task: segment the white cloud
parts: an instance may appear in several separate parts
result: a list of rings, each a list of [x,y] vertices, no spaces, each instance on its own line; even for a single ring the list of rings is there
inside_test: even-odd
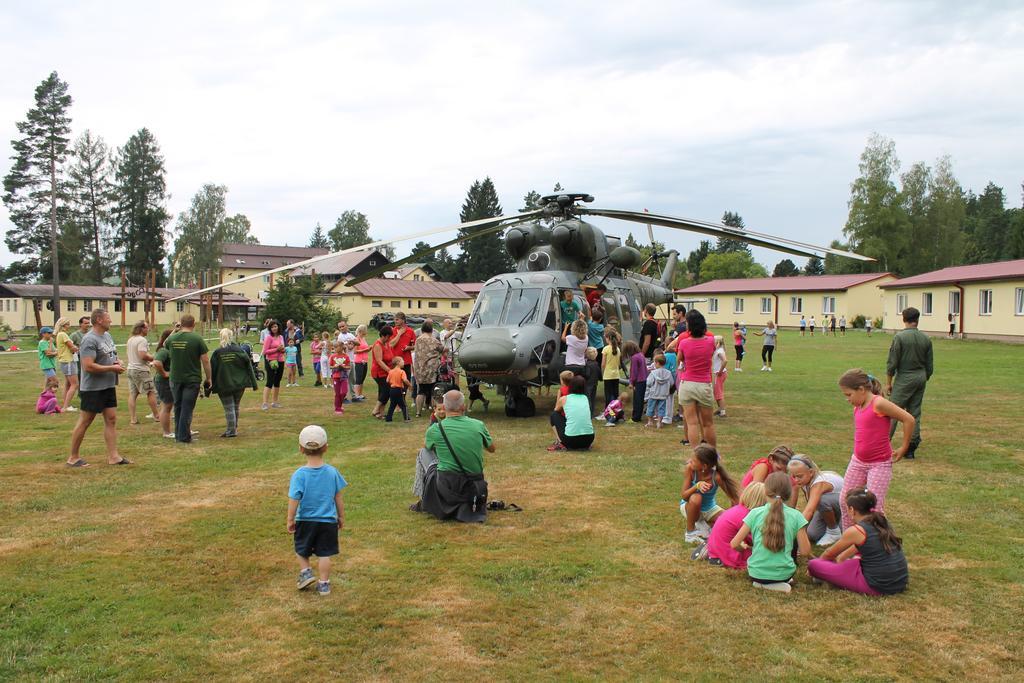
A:
[[[949,153],[963,184],[978,189],[992,179],[1016,200],[1024,138],[1019,116],[1024,97],[1016,86],[1023,63],[1024,12],[1011,4],[974,6],[912,3],[629,3],[303,3],[287,8],[277,3],[53,3],[0,9],[0,57],[9,69],[0,87],[0,140],[10,140],[29,106],[33,89],[53,68],[71,85],[75,132],[88,127],[117,146],[142,125],[154,132],[166,157],[172,211],[181,211],[205,181],[229,186],[229,211],[247,213],[261,242],[303,243],[317,220],[328,227],[345,208],[367,213],[378,236],[391,236],[455,222],[465,191],[473,180],[490,174],[510,212],[529,188],[546,192],[554,182],[596,194],[599,204],[716,220],[726,208],[741,213],[750,227],[823,244],[840,235],[858,155],[872,130],[893,137],[904,164]],[[679,249],[693,248],[698,238],[680,234],[667,240]],[[783,256],[758,253],[769,266]]]

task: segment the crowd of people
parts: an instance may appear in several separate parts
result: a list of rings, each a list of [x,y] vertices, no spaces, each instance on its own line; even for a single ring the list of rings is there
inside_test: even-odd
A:
[[[782,445],[754,461],[739,483],[729,473],[717,448],[715,418],[725,418],[725,379],[729,366],[724,337],[711,335],[701,312],[676,306],[671,326],[658,325],[653,304],[644,309],[639,341],[623,340],[613,324],[605,324],[599,300],[581,305],[569,292],[561,302],[565,362],[550,423],[554,440],[548,451],[587,450],[595,444],[595,422],[612,428],[630,420],[655,431],[678,421],[692,454],[686,462],[680,498],[686,542],[698,544],[691,557],[714,565],[746,570],[754,586],[789,593],[798,560],[808,559],[808,573],[815,579],[868,595],[890,594],[904,590],[909,576],[901,544],[883,512],[895,461],[913,457],[920,443],[920,412],[925,386],[933,371],[931,340],[916,329],[919,313],[911,308],[903,312],[906,329],[895,336],[888,356],[886,385],[862,370],[849,370],[838,379],[839,388],[853,409],[853,454],[844,473],[822,470],[811,458]],[[110,333],[110,314],[98,308],[71,333],[68,319],[42,330],[38,352],[45,384],[36,411],[48,414],[75,410],[70,402],[78,392],[81,410],[72,435],[67,467],[88,467],[79,452],[84,435],[98,415],[103,417],[107,462],[115,466],[132,464],[117,451],[116,388],[121,374],[128,374],[130,423],[137,425],[136,404],[142,394],[165,437],[186,445],[198,437],[191,420],[199,396],[217,394],[225,413],[224,439],[237,437],[244,391],[257,389],[260,363],[265,377],[261,409],[280,409],[281,385],[296,387],[304,375],[301,347],[307,333],[293,322],[264,321],[258,353],[229,327],[219,331],[219,346],[211,352],[190,314],[162,333],[151,353],[146,322],[136,323],[126,346],[127,363],[123,366]],[[484,451],[495,452],[495,444],[484,423],[467,415],[476,399],[487,403],[477,382],[468,384],[469,399],[460,391],[453,366],[453,342],[458,333],[452,320],[446,318],[438,330],[428,319],[416,333],[399,312],[371,344],[362,324],[352,334],[343,320],[334,331],[309,332],[315,386],[331,390],[335,415],[345,415],[345,406],[367,400],[362,388],[368,375],[378,387],[371,415],[390,424],[399,410],[405,422],[430,414],[423,447],[416,459],[413,510],[464,522],[484,520],[490,502],[483,472]],[[329,593],[330,556],[337,552],[337,531],[343,525],[342,476],[322,460],[327,447],[326,431],[312,424],[300,434],[300,448],[309,461],[291,479],[288,519],[300,565],[299,589],[314,584],[310,556],[320,557],[318,593]],[[755,335],[764,337],[762,370],[770,371],[779,332],[771,322]],[[738,322],[733,327],[734,370],[741,371],[748,331]],[[890,441],[902,424],[902,444],[894,450]],[[827,548],[818,558],[811,558],[812,543]],[[603,407],[597,402],[597,386],[603,385]],[[56,374],[66,377],[63,391]]]

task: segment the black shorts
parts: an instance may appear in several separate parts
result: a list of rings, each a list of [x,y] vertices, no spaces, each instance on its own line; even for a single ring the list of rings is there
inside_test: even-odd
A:
[[[421,395],[426,397],[428,401],[432,400],[433,392],[434,387],[436,383],[417,383],[417,395]]]
[[[364,383],[367,373],[367,363],[356,363],[354,367],[354,384],[360,386]]]
[[[307,559],[311,554],[321,558],[337,555],[339,551],[338,538],[338,526],[335,522],[297,521],[294,536],[295,553]]]
[[[736,359],[740,361],[744,358],[744,345],[734,345]]]
[[[106,389],[94,391],[79,391],[81,411],[97,414],[102,413],[105,409],[117,407],[117,402],[116,387],[111,387]]]
[[[168,380],[161,378],[156,378],[154,381],[154,385],[156,389],[157,397],[160,402],[169,405],[173,404],[173,398]]]

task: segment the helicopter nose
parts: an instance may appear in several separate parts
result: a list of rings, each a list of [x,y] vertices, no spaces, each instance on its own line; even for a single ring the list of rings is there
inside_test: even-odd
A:
[[[478,329],[465,336],[458,352],[459,362],[462,367],[470,371],[504,371],[510,369],[514,361],[516,353],[516,347],[508,329]]]

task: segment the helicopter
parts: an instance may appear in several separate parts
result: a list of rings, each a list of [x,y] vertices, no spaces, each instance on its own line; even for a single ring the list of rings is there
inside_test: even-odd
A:
[[[467,375],[497,387],[504,395],[506,416],[530,417],[536,412],[528,389],[556,383],[565,363],[565,354],[560,351],[562,328],[559,303],[567,289],[581,309],[589,310],[585,296],[602,284],[605,289],[599,299],[607,324],[615,326],[624,340],[638,340],[642,323],[641,313],[647,304],[663,305],[673,303],[673,279],[680,255],[675,249],[646,256],[583,219],[589,215],[646,224],[653,244],[653,225],[739,240],[749,244],[805,257],[829,254],[867,261],[874,260],[848,251],[817,246],[711,222],[636,211],[584,207],[595,199],[591,194],[562,192],[540,198],[539,208],[512,215],[487,218],[382,241],[316,257],[185,295],[190,296],[269,274],[302,267],[342,254],[462,228],[462,235],[348,280],[349,287],[408,263],[419,261],[440,249],[504,230],[505,248],[516,263],[516,271],[493,276],[485,282],[475,302],[455,351],[456,362]],[[657,278],[645,274],[652,266],[661,273]]]

